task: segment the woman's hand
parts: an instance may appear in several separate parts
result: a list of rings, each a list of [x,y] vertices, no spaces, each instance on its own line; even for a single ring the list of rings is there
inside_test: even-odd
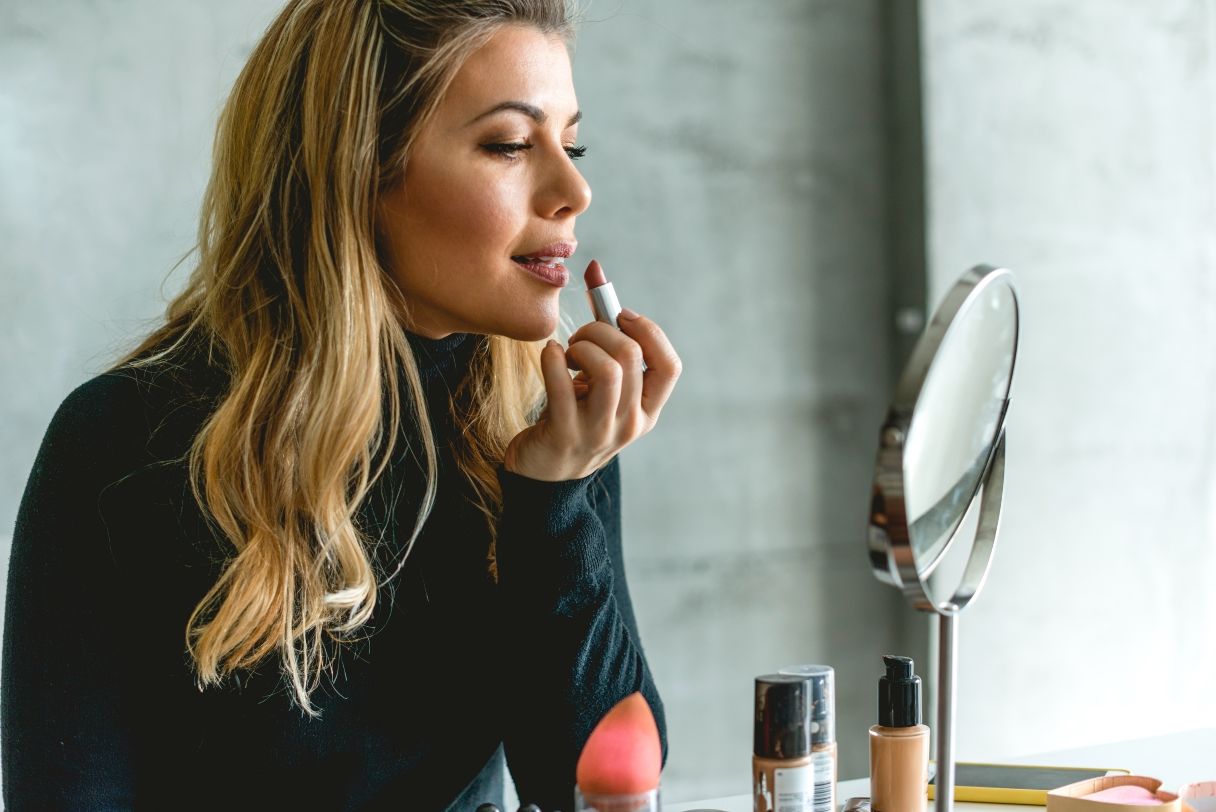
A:
[[[598,320],[582,326],[570,337],[569,348],[564,351],[559,343],[551,342],[542,350],[541,363],[549,402],[537,422],[513,438],[505,453],[504,465],[507,470],[536,480],[561,481],[583,478],[599,469],[628,444],[652,430],[683,368],[679,358],[659,325],[626,309],[618,319],[620,330]],[[580,370],[573,380],[567,369]]]

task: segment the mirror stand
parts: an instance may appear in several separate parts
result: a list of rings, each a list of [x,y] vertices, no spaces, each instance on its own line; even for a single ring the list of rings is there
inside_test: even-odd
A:
[[[925,588],[918,581],[915,595],[908,593],[916,608],[938,614],[938,654],[936,707],[936,769],[934,779],[936,812],[952,812],[954,788],[954,710],[956,695],[958,614],[980,590],[987,576],[999,525],[1003,495],[1005,452],[1005,433],[1002,429],[982,485],[979,520],[974,541],[959,588],[950,600],[934,604]]]
[[[937,752],[935,781],[935,812],[951,812],[953,804],[954,780],[954,765],[953,748],[955,689],[957,642],[956,632],[957,616],[954,612],[944,612],[939,615],[938,659],[936,709],[936,738]]]

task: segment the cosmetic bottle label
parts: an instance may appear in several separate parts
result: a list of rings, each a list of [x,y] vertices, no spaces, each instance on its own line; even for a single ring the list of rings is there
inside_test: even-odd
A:
[[[814,778],[813,763],[804,766],[789,768],[778,768],[774,770],[773,793],[773,812],[813,812],[814,808],[812,804],[814,788]]]
[[[835,788],[834,784],[835,772],[834,755],[829,752],[818,752],[812,754],[811,766],[813,774],[813,791],[811,803],[807,808],[811,812],[835,812]]]

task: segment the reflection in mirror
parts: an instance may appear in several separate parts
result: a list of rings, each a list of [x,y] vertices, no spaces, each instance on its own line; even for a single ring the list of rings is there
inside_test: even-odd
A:
[[[991,550],[978,551],[976,564],[964,566],[963,584],[954,596],[938,602],[928,597],[927,582],[955,539],[976,537],[958,533],[961,521],[989,477],[992,481],[983,498],[993,524],[989,529],[981,513],[978,532],[994,536],[1003,472],[1003,429],[1015,359],[1018,334],[1018,307],[1009,270],[980,265],[963,274],[946,296],[918,342],[897,387],[887,419],[882,428],[873,492],[869,547],[874,576],[901,589],[917,609],[953,613],[979,589]],[[970,542],[960,554],[965,562],[973,557]]]
[[[905,506],[916,569],[929,576],[937,566],[974,497],[991,457],[1007,403],[1012,373],[1017,326],[1016,300],[1009,282],[1003,278],[985,286],[961,307],[943,338],[916,402],[904,450]]]

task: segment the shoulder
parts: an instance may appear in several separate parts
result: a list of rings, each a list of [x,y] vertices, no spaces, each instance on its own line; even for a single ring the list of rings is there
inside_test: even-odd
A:
[[[59,405],[43,437],[21,499],[14,531],[13,560],[60,560],[61,556],[101,547],[88,543],[97,536],[80,528],[94,527],[100,516],[98,501],[109,486],[146,464],[147,423],[136,381],[125,375],[104,373],[76,387]]]
[[[80,384],[65,397],[56,412],[52,423],[67,426],[76,426],[111,417],[141,404],[140,383],[136,374],[129,369],[117,369],[102,373]]]
[[[98,375],[76,387],[61,402],[50,421],[39,456],[39,462],[68,462],[74,467],[97,470],[127,467],[184,453],[214,402],[214,396],[198,383],[206,378],[192,364],[169,363],[153,365],[121,366]]]
[[[67,395],[54,413],[44,438],[44,452],[60,450],[67,451],[101,450],[141,434],[146,436],[148,424],[148,409],[136,376],[125,371],[110,371],[97,376],[78,386]]]
[[[130,376],[109,371],[83,383],[69,393],[56,410],[44,435],[27,484],[24,502],[51,510],[55,504],[72,505],[77,509],[93,501],[106,486],[148,462],[145,448],[150,435],[149,418],[137,381]]]

